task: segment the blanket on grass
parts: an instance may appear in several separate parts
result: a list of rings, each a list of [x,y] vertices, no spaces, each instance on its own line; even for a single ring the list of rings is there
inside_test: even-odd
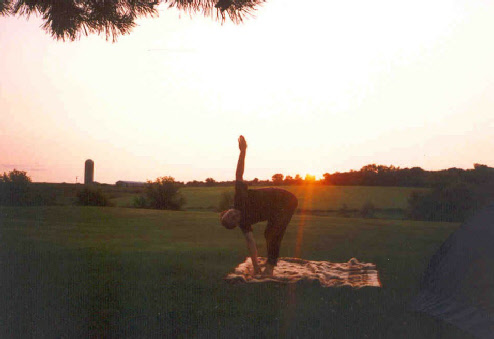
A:
[[[279,258],[277,266],[274,269],[273,276],[269,276],[253,275],[253,266],[249,256],[246,260],[235,268],[233,273],[228,274],[225,278],[226,281],[233,284],[246,283],[259,283],[266,282],[289,283],[295,283],[300,281],[317,282],[323,287],[332,287],[349,286],[353,288],[360,288],[365,286],[382,287],[378,275],[375,264],[369,263],[362,263],[353,257],[347,263],[332,263],[328,261],[313,261],[296,258]],[[264,265],[267,259],[263,257],[258,257],[260,265]]]

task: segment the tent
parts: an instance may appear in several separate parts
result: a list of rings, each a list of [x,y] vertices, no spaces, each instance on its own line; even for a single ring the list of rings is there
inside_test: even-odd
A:
[[[494,338],[494,203],[478,212],[475,216],[468,220],[444,242],[431,259],[421,281],[419,293],[415,296],[411,303],[412,310],[425,313],[453,324],[479,338]]]

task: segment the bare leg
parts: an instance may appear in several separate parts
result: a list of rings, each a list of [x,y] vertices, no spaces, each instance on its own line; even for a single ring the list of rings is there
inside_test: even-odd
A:
[[[281,243],[287,227],[297,206],[297,199],[294,197],[286,201],[286,205],[275,213],[271,219],[269,220],[264,234],[266,241],[268,255],[268,259],[266,265],[263,275],[272,275],[274,267],[277,265]]]
[[[286,228],[288,224],[289,220],[286,223],[286,217],[285,220],[281,219],[274,221],[269,221],[264,234],[266,240],[268,259],[265,268],[262,275],[273,275],[273,270],[277,263],[278,258],[282,239],[285,233]]]
[[[274,266],[268,263],[266,263],[266,265],[262,273],[262,276],[272,276],[273,274]]]

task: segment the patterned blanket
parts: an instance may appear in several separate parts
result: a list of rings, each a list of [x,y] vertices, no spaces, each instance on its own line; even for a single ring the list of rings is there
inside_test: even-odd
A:
[[[233,284],[246,283],[261,283],[266,282],[289,283],[295,283],[300,281],[317,282],[323,287],[332,287],[349,286],[355,288],[360,288],[365,286],[382,287],[378,275],[375,264],[369,263],[362,263],[353,257],[347,263],[332,263],[328,261],[312,261],[295,258],[279,258],[278,264],[274,269],[273,276],[268,276],[264,277],[260,275],[253,276],[253,266],[249,256],[245,261],[237,266],[233,273],[228,274],[225,278],[226,281]],[[266,258],[260,257],[258,262],[263,266],[266,262]]]

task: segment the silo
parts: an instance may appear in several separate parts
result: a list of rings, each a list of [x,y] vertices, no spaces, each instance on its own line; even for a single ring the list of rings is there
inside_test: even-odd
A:
[[[84,183],[85,185],[89,185],[93,183],[94,179],[94,162],[90,159],[89,159],[85,161],[85,168]]]

